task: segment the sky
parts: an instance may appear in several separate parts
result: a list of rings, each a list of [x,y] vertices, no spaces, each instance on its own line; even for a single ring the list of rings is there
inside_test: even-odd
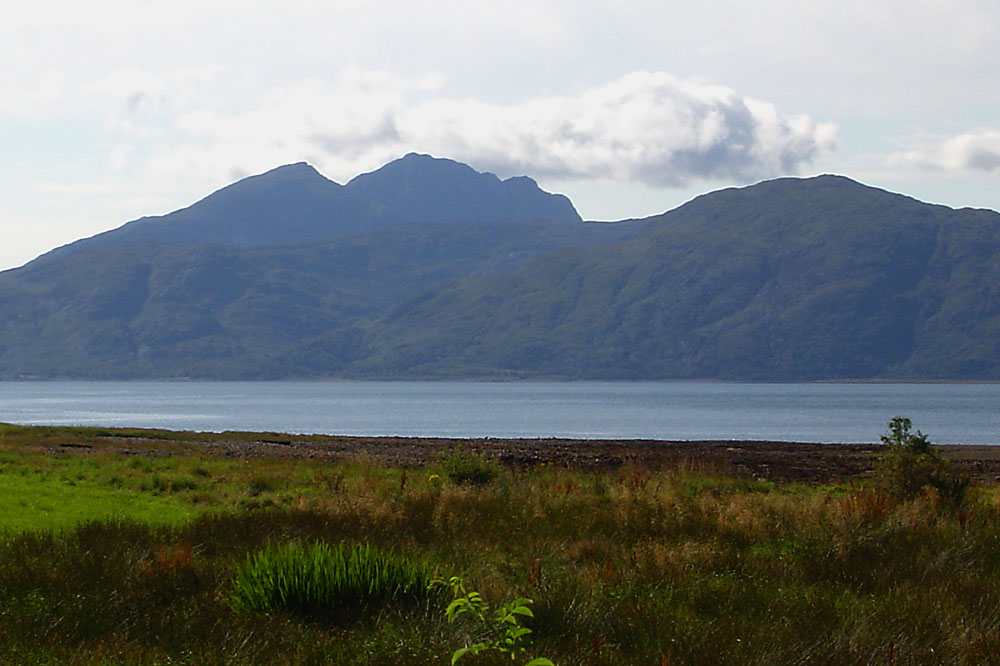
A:
[[[704,192],[776,177],[838,173],[871,185],[954,207],[1000,208],[1000,4],[993,0],[763,0],[611,1],[594,0],[414,1],[93,0],[87,3],[38,1],[6,7],[0,31],[0,269],[19,266],[47,250],[145,216],[180,209],[239,178],[303,160],[340,184],[411,151],[454,159],[502,177],[529,175],[546,190],[568,195],[584,218],[611,220],[660,214]]]

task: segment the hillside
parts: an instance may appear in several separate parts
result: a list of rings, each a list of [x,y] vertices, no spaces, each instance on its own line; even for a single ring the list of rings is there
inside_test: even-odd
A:
[[[452,375],[457,367],[462,373],[597,378],[708,378],[790,380],[882,377],[1000,379],[1000,215],[991,211],[951,210],[864,186],[842,177],[825,176],[807,180],[784,179],[708,194],[648,222],[639,238],[611,246],[560,251],[505,275],[451,282],[401,305],[375,333],[373,357],[359,367],[359,373]]]
[[[327,180],[306,164],[291,165],[240,181],[174,214],[132,222],[110,232],[57,249],[18,269],[0,273],[0,378],[270,378],[335,376],[367,353],[364,329],[406,298],[438,281],[508,270],[559,247],[604,243],[636,235],[637,225],[583,224],[567,198],[543,192],[528,178],[502,180],[451,161],[410,155],[342,186]],[[442,221],[427,217],[432,207],[407,209],[407,200],[437,202]]]
[[[659,217],[615,225],[582,223],[566,197],[544,193],[528,178],[499,179],[454,162],[412,154],[342,186],[327,180],[305,164],[291,165],[234,184],[179,212],[129,223],[111,232],[58,249],[19,269],[0,273],[0,378],[393,378],[536,377],[641,379],[688,378],[792,380],[852,378],[1000,379],[1000,214],[933,206],[835,176],[778,180],[707,194]]]

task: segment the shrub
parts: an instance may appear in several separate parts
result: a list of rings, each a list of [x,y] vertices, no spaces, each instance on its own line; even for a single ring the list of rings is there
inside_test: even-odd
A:
[[[898,416],[890,420],[888,433],[879,437],[888,449],[880,458],[877,468],[878,479],[889,493],[901,499],[913,499],[927,486],[937,489],[940,499],[950,508],[959,508],[964,501],[970,479],[949,474],[947,468],[948,462],[932,449],[928,437],[919,430],[914,433],[910,431],[912,424],[909,418]]]
[[[499,474],[499,469],[497,464],[488,460],[480,454],[457,449],[449,454],[441,463],[442,469],[444,473],[452,483],[459,484],[485,485],[493,481]]]
[[[909,433],[913,423],[909,418],[898,416],[891,419],[889,423],[889,433],[880,436],[880,440],[892,450],[902,450],[916,454],[932,453],[928,437],[919,430],[914,433]]]
[[[330,617],[349,612],[359,612],[383,605],[394,600],[413,600],[425,596],[430,575],[427,564],[368,545],[346,545],[342,543],[332,547],[324,543],[317,542],[311,545],[296,543],[270,546],[254,555],[233,575],[232,583],[231,604],[236,611],[266,613],[287,612],[307,616]]]

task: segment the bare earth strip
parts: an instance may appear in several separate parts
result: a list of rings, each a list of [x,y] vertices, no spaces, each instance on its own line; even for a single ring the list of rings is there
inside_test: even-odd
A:
[[[683,468],[749,476],[763,480],[817,484],[846,481],[867,476],[883,447],[871,444],[827,444],[757,441],[696,441],[456,438],[436,438],[309,436],[251,433],[200,434],[185,432],[182,438],[160,439],[154,430],[147,436],[108,437],[101,443],[124,454],[152,455],[178,453],[178,446],[220,456],[246,458],[271,457],[309,458],[321,463],[362,458],[388,466],[415,467],[433,463],[455,448],[476,452],[514,468],[528,468],[545,465],[583,470],[611,470],[624,467],[653,470]],[[937,449],[953,463],[953,469],[981,482],[994,483],[1000,480],[1000,446],[941,446]]]

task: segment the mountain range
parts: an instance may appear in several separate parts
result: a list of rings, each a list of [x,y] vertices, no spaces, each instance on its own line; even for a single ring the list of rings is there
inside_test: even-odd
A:
[[[243,179],[169,215],[145,218],[53,250],[20,268],[0,273],[0,378],[187,378],[210,379],[349,378],[485,378],[826,380],[831,379],[1000,379],[1000,213],[931,205],[835,176],[781,179],[709,193],[659,216],[613,223],[584,223],[567,197],[544,192],[527,176],[501,180],[454,161],[411,154],[340,186],[302,162]]]

